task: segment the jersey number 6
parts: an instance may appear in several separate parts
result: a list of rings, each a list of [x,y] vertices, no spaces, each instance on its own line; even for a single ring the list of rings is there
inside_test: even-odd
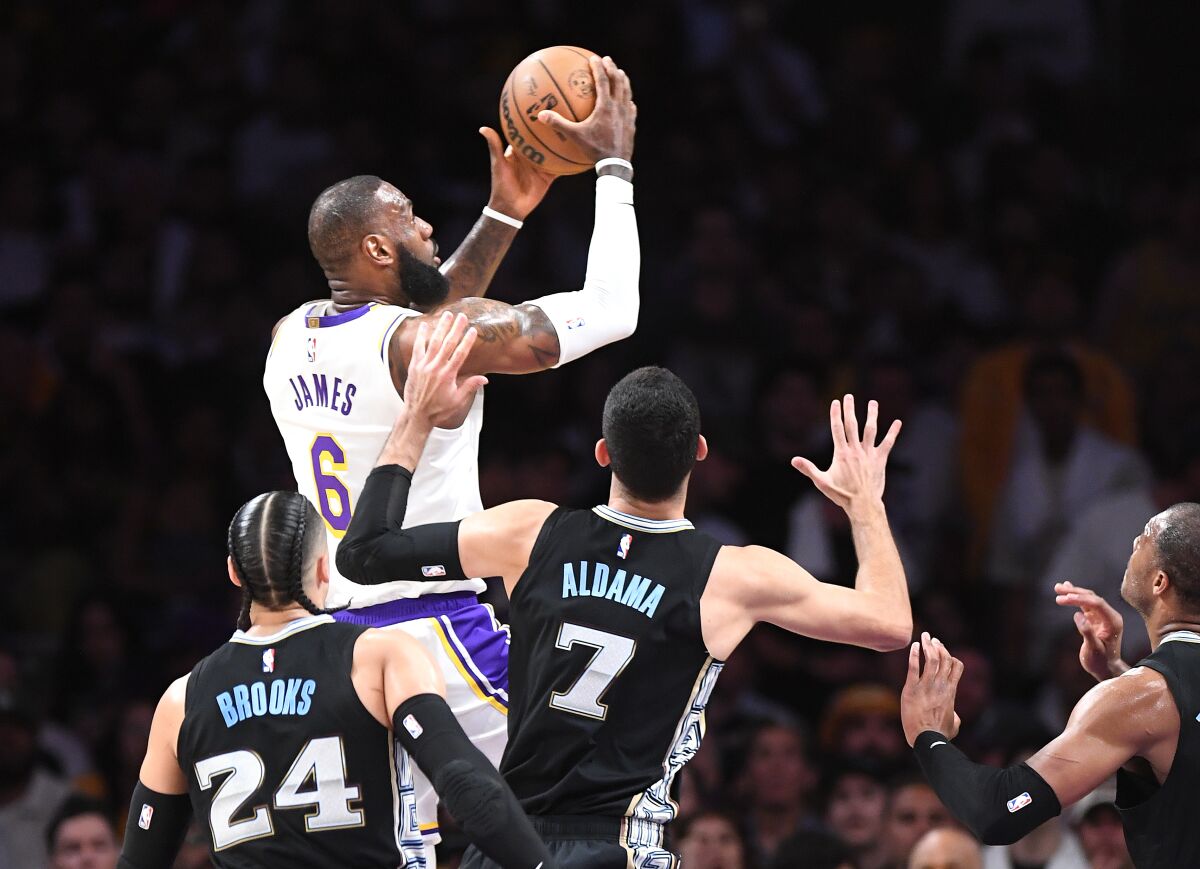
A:
[[[633,658],[636,650],[636,641],[626,637],[570,623],[563,622],[555,646],[566,651],[578,644],[597,649],[584,671],[566,692],[553,692],[549,703],[552,708],[604,721],[608,710],[600,699]]]
[[[352,519],[352,509],[349,491],[343,482],[333,471],[345,471],[347,467],[345,451],[332,434],[320,433],[315,438],[311,448],[312,469],[317,493],[320,513],[334,536],[341,538],[346,532]]]

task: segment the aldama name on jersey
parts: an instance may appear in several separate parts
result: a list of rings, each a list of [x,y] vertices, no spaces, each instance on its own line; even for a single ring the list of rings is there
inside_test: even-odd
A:
[[[608,564],[597,562],[593,563],[590,578],[588,568],[590,562],[582,561],[578,563],[578,575],[574,563],[564,563],[562,597],[590,596],[612,600],[635,609],[649,618],[653,616],[665,590],[662,585],[636,574],[629,578],[625,569],[617,569],[614,574]]]

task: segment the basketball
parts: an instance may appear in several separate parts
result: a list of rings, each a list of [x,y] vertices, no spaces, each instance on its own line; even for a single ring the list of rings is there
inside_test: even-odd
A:
[[[544,110],[551,110],[572,121],[582,121],[590,115],[595,104],[595,87],[588,60],[595,52],[572,46],[553,46],[533,53],[516,65],[505,82],[500,99],[500,122],[506,139],[516,153],[554,175],[577,174],[591,168],[593,163],[582,150],[560,132],[536,121],[537,115]]]

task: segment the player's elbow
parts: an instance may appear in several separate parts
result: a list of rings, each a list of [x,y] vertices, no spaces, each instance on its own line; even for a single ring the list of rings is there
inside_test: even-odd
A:
[[[873,631],[873,635],[866,645],[874,651],[885,652],[897,651],[906,647],[911,640],[913,628],[911,612],[906,612],[876,625]]]
[[[359,540],[346,537],[341,542],[338,547],[335,560],[338,572],[345,578],[353,582],[364,583],[365,563],[365,555],[364,548]]]

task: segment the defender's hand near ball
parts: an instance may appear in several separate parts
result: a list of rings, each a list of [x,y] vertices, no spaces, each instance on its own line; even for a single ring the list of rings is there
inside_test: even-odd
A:
[[[629,76],[608,57],[602,58],[591,56],[589,62],[596,90],[596,104],[590,115],[582,121],[571,121],[554,111],[544,110],[537,115],[537,120],[559,132],[579,145],[593,162],[612,157],[630,161],[633,153],[637,108],[632,98]]]
[[[481,127],[479,131],[487,142],[491,172],[491,192],[487,207],[518,220],[524,220],[540,203],[552,182],[557,176],[545,171],[530,161],[515,155],[511,146],[506,147],[499,133],[490,128]]]

